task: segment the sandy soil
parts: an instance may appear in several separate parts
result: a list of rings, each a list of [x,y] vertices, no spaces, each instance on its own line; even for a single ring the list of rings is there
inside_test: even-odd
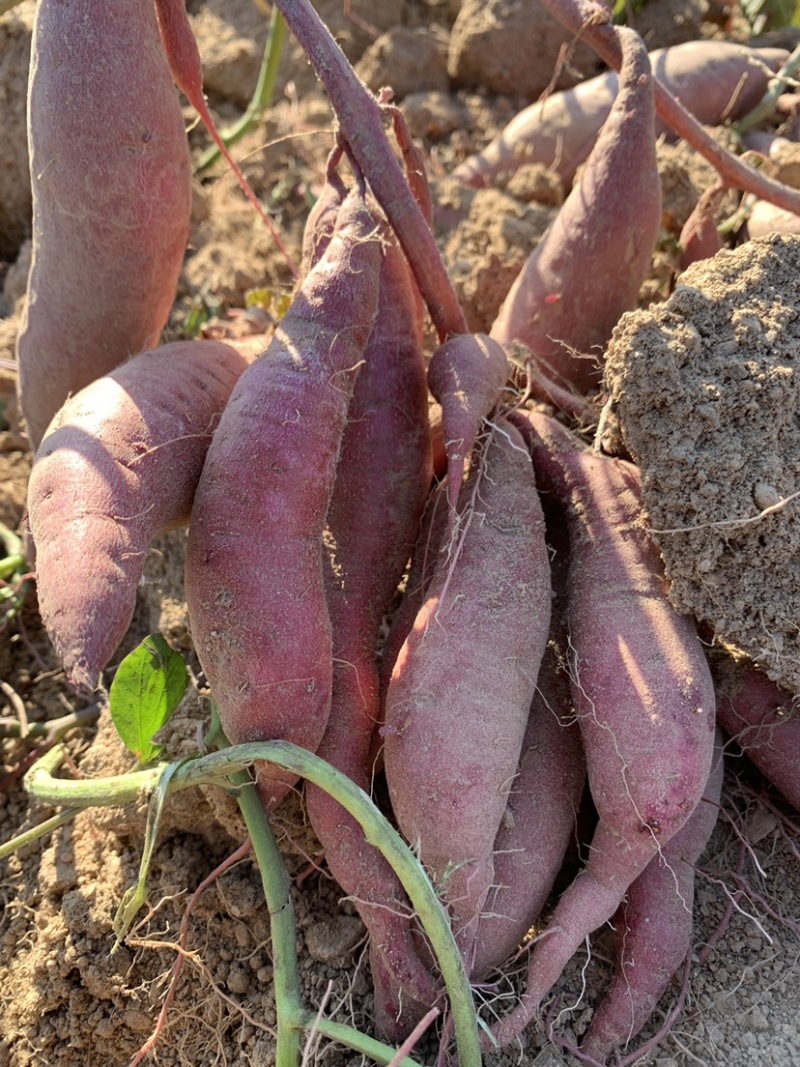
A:
[[[112,920],[122,892],[135,880],[145,835],[142,809],[94,809],[0,863],[0,1067],[123,1067],[152,1032],[176,955],[177,934],[189,894],[240,845],[245,831],[233,799],[209,788],[169,803],[151,870],[148,909],[126,943],[112,956]],[[706,416],[696,391],[716,390],[708,415],[718,431],[736,417],[748,366],[725,361],[726,330],[752,332],[751,313],[784,339],[786,361],[795,358],[797,247],[790,247],[773,274],[768,264],[784,247],[773,242],[731,253],[724,271],[700,265],[674,296],[675,238],[711,176],[687,149],[663,148],[664,233],[640,301],[648,307],[619,328],[611,384],[627,446],[649,469],[646,486],[653,525],[662,529],[697,522],[693,511],[659,511],[666,480],[677,477],[688,501],[713,483],[725,486],[702,521],[747,514],[767,502],[767,489],[784,496],[797,489],[797,397],[778,366],[769,370],[780,382],[764,422],[765,439],[709,446],[720,469],[696,484],[686,476]],[[526,5],[462,3],[449,3],[408,0],[353,1],[358,24],[344,17],[340,0],[318,5],[373,89],[391,81],[414,133],[425,145],[439,209],[436,231],[472,329],[487,329],[523,260],[552,217],[562,194],[546,173],[519,175],[502,188],[478,193],[453,188],[446,175],[541,88],[525,49],[509,48],[508,11]],[[668,1037],[638,1062],[667,1067],[800,1064],[800,913],[800,830],[754,772],[731,751],[721,822],[699,867],[694,950],[682,1008]],[[269,921],[255,864],[245,857],[202,894],[192,916],[187,961],[156,1052],[164,1067],[272,1064],[274,1012]],[[11,364],[29,254],[24,102],[33,2],[0,17],[0,353],[0,523],[21,526],[30,459],[16,419]],[[265,289],[277,298],[291,291],[290,271],[228,175],[220,168],[196,183],[192,237],[167,338],[182,337],[189,321],[216,319],[216,328],[262,329],[270,315],[243,311],[250,290]],[[329,876],[298,799],[291,797],[275,821],[292,880],[305,1002],[370,1032],[372,999],[363,925]],[[797,687],[793,570],[784,566],[797,541],[789,508],[770,527],[768,552],[761,529],[696,533],[661,539],[678,601],[718,625],[743,572],[752,576],[763,611],[754,630],[769,635],[780,677]],[[298,256],[303,223],[321,184],[332,131],[331,111],[293,44],[283,57],[274,108],[235,150],[255,191],[268,205],[293,255]],[[191,753],[208,714],[208,697],[192,650],[181,585],[183,531],[161,538],[151,553],[136,619],[120,655],[158,628],[187,654],[195,682],[164,736],[171,758]],[[253,91],[267,20],[249,0],[193,0],[190,9],[205,62],[207,91],[222,124],[236,117]],[[69,692],[39,622],[32,590],[20,616],[0,634],[1,716],[13,717],[19,700],[33,723],[88,705]],[[531,1027],[521,1048],[487,1057],[490,1067],[575,1063],[559,1044],[578,1043],[611,972],[614,939],[604,929],[560,981],[548,1022],[557,1043],[549,1042],[543,1025]],[[0,842],[52,813],[31,806],[14,775],[34,746],[1,740]],[[68,742],[75,773],[88,777],[121,773],[131,765],[105,716]],[[702,377],[660,374],[661,414],[638,438],[630,428],[654,405],[652,363],[636,373],[630,351],[678,352],[701,346],[713,365]],[[695,0],[675,5],[658,2],[644,27],[650,48],[718,29],[702,21],[708,6]],[[521,976],[512,968],[483,993],[488,1015],[508,1004]],[[309,1062],[354,1067],[362,1058],[325,1043],[309,1049]],[[658,1032],[681,991],[682,975],[670,987],[642,1041]],[[546,84],[561,37],[556,34],[542,63]],[[575,75],[595,70],[591,56],[575,55]],[[415,1051],[420,1063],[435,1062],[435,1041]],[[196,125],[190,135],[198,154],[207,143]]]

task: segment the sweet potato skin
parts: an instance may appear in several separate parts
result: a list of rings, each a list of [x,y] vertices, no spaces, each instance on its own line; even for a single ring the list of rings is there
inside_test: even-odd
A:
[[[20,401],[31,443],[37,447],[51,419],[69,396],[139,352],[156,344],[171,309],[188,235],[191,200],[191,160],[178,98],[162,46],[151,0],[41,0],[36,18],[29,89],[29,144],[33,190],[33,255],[28,284],[28,298],[17,348],[20,378]]]
[[[499,402],[510,372],[507,356],[502,346],[490,337],[480,334],[462,334],[447,340],[433,353],[428,370],[428,382],[431,392],[442,407],[442,427],[448,462],[448,502],[455,509],[465,469],[483,423]]]
[[[469,967],[478,918],[491,885],[493,845],[517,767],[529,709],[549,628],[550,582],[543,518],[530,464],[517,434],[509,424],[500,419],[481,459],[462,490],[459,506],[462,538],[451,559],[440,559],[425,600],[395,665],[386,700],[385,767],[392,806],[405,837],[415,847],[450,904],[457,942]]]
[[[39,606],[46,628],[65,667],[69,681],[79,689],[93,689],[130,624],[148,543],[156,534],[187,522],[211,436],[235,383],[248,362],[231,344],[203,340],[178,342],[142,354],[81,390],[64,405],[50,426],[35,457],[28,493],[29,524],[35,547]]]
[[[714,670],[717,687],[717,719],[724,730],[740,747],[761,772],[783,795],[796,810],[800,811],[800,777],[797,770],[797,753],[800,746],[800,721],[797,698],[789,691],[779,686],[754,665],[746,661],[737,662],[721,656],[714,659]]]
[[[569,89],[558,92],[523,109],[483,151],[468,158],[454,170],[453,177],[464,184],[475,187],[487,186],[499,175],[513,171],[524,163],[540,163],[555,170],[565,182],[571,181],[575,171],[588,154],[595,139],[612,106],[618,87],[618,77],[615,71],[609,71]],[[788,56],[784,49],[754,49],[728,42],[694,41],[649,53],[653,73],[702,124],[714,126],[741,117],[759,101],[767,86],[766,68],[776,71]],[[656,128],[657,135],[675,136],[659,122]]]
[[[653,858],[639,877],[632,883],[615,919],[618,955],[617,969],[608,991],[593,1016],[591,1025],[581,1046],[583,1052],[603,1063],[615,1047],[624,1046],[639,1033],[652,1014],[673,977],[691,950],[696,863],[706,847],[717,822],[724,770],[721,734],[718,730],[709,779],[699,804],[684,826],[664,847],[662,854]]]
[[[580,178],[541,241],[532,252],[510,290],[489,334],[502,344],[519,339],[531,349],[540,368],[557,382],[587,393],[600,379],[600,354],[621,314],[634,306],[639,289],[646,276],[661,220],[661,197],[655,151],[653,78],[643,42],[632,30],[618,30],[624,45],[619,92]]]
[[[630,884],[685,823],[701,798],[711,767],[714,733],[714,687],[701,643],[691,621],[673,610],[665,594],[659,556],[647,533],[641,502],[638,470],[631,465],[587,452],[565,429],[544,415],[527,413],[537,480],[565,502],[571,549],[568,619],[573,656],[573,695],[586,754],[589,783],[599,818],[585,867],[560,898],[548,930],[532,953],[526,991],[517,1007],[492,1030],[503,1045],[523,1029],[584,938],[614,914]]]
[[[326,571],[327,601],[332,623],[334,665],[331,714],[318,753],[370,793],[372,774],[370,744],[380,709],[378,669],[376,657],[379,629],[410,556],[431,477],[431,448],[420,306],[403,253],[393,236],[387,234],[381,262],[378,312],[354,389],[327,519],[330,557]],[[437,998],[436,982],[417,953],[411,909],[398,878],[376,848],[368,844],[359,825],[330,795],[308,782],[305,797],[310,821],[325,851],[329,869],[346,894],[353,899],[370,934],[370,954],[376,1001],[376,1023],[387,1038],[400,1041]]]
[[[353,386],[375,318],[382,239],[381,225],[361,195],[352,194],[340,209],[336,231],[325,254],[305,280],[264,355],[250,367],[235,388],[211,446],[198,489],[187,554],[186,593],[195,645],[219,709],[223,727],[231,743],[281,738],[315,750],[324,734],[330,708],[332,676],[331,630],[323,574],[323,533]],[[292,778],[260,769],[261,798],[272,809],[291,787]]]
[[[512,786],[507,807],[494,844],[494,884],[478,928],[472,977],[480,979],[509,959],[541,913],[563,862],[570,837],[575,834],[576,818],[586,778],[585,758],[571,700],[568,672],[558,643],[551,638],[544,656],[526,730],[518,773]]]

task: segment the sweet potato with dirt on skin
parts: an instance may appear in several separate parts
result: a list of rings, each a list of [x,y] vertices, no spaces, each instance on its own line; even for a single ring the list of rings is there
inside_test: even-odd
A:
[[[543,517],[529,458],[515,429],[499,418],[460,494],[457,544],[449,558],[440,557],[424,603],[395,665],[386,698],[385,770],[392,807],[404,836],[430,871],[451,912],[456,940],[469,970],[478,920],[493,880],[492,848],[517,768],[530,707],[549,627],[551,589]]]
[[[331,715],[317,753],[370,793],[372,778],[370,743],[380,710],[377,650],[379,630],[412,551],[431,477],[431,446],[421,308],[404,255],[392,234],[387,232],[381,260],[378,311],[351,399],[327,521],[329,557],[326,573],[326,594],[333,634],[333,681]],[[369,932],[377,1026],[389,1040],[402,1040],[437,998],[437,984],[418,954],[412,910],[396,874],[374,846],[368,843],[359,824],[326,792],[308,782],[306,789],[307,811],[331,873],[358,910]]]
[[[586,393],[599,381],[601,353],[622,313],[635,306],[639,288],[646,277],[661,221],[661,197],[655,150],[653,80],[645,47],[639,35],[622,27],[618,31],[623,53],[619,92],[579,180],[513,284],[492,327],[490,336],[502,343],[520,340],[530,348],[539,367],[558,383]]]
[[[332,676],[332,642],[323,571],[323,536],[352,390],[377,313],[379,271],[384,237],[383,222],[357,190],[343,202],[330,246],[302,284],[265,353],[249,367],[235,388],[212,441],[198,489],[186,560],[186,594],[195,646],[219,710],[223,729],[231,742],[283,739],[315,751],[323,736],[330,711]],[[295,781],[288,774],[261,765],[258,777],[263,802],[272,810]]]
[[[570,839],[576,833],[576,817],[584,788],[586,769],[580,734],[575,719],[566,664],[557,640],[551,638],[544,656],[526,730],[521,760],[494,846],[494,886],[489,895],[478,927],[472,977],[478,980],[510,959],[542,911],[562,866]]]
[[[455,169],[452,176],[467,186],[482,187],[489,185],[500,175],[514,171],[524,163],[538,163],[555,170],[564,182],[570,182],[579,165],[587,156],[612,107],[618,88],[618,74],[614,71],[609,71],[567,90],[554,93],[522,110],[486,148],[468,158]],[[649,53],[654,76],[705,126],[716,126],[743,116],[760,100],[767,88],[769,71],[776,72],[788,56],[786,50],[774,48],[754,49],[736,43],[717,41],[694,41]],[[670,129],[657,122],[655,134],[674,138]]]
[[[463,334],[449,339],[434,352],[428,368],[428,382],[431,392],[442,408],[442,427],[448,462],[448,503],[455,509],[465,469],[483,423],[499,402],[510,372],[507,356],[502,346],[488,336],[480,334]]]
[[[37,447],[49,423],[68,397],[134,355],[157,344],[172,306],[188,236],[191,205],[191,160],[179,102],[161,42],[152,0],[82,0],[40,0],[35,21],[29,91],[29,143],[33,192],[33,249],[27,301],[17,347],[21,406],[33,448]]]
[[[775,786],[796,810],[800,811],[800,779],[797,768],[797,754],[800,750],[800,719],[797,696],[779,686],[752,663],[719,654],[714,656],[712,661],[717,689],[717,720],[724,730],[737,744],[770,783]]]
[[[50,425],[35,457],[28,493],[28,516],[35,548],[38,599],[41,616],[72,685],[85,690],[93,690],[131,623],[148,545],[154,535],[187,522],[211,437],[234,385],[249,361],[234,343],[200,340],[173,343],[144,353],[91,384],[69,399]]]
[[[492,1029],[502,1045],[521,1033],[583,940],[614,914],[631,884],[689,818],[701,798],[711,767],[714,736],[714,688],[704,651],[691,619],[677,614],[666,597],[661,559],[649,536],[641,502],[640,475],[633,465],[589,452],[560,423],[532,411],[526,415],[537,483],[564,504],[570,547],[568,622],[572,660],[573,698],[582,735],[592,797],[599,816],[585,866],[559,900],[548,926],[532,952],[525,992],[516,1008]]]
[[[618,958],[614,977],[608,990],[593,1016],[590,1027],[581,1045],[582,1052],[603,1063],[616,1047],[625,1051],[650,1018],[673,977],[691,952],[692,944],[695,867],[707,845],[719,817],[724,764],[721,734],[718,730],[711,770],[702,799],[689,819],[631,885],[615,919]]]

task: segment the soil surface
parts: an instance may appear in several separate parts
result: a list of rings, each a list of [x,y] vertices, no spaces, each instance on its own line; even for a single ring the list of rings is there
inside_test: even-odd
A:
[[[626,446],[643,465],[650,520],[657,531],[692,526],[691,531],[658,535],[678,605],[693,610],[766,664],[776,677],[800,689],[795,571],[796,511],[790,504],[752,526],[742,522],[799,490],[797,389],[786,367],[796,360],[799,246],[770,238],[684,275],[675,293],[677,235],[713,175],[686,147],[662,146],[663,232],[637,311],[616,331],[609,381]],[[0,1067],[124,1067],[153,1033],[176,959],[180,925],[192,892],[244,841],[244,827],[233,798],[211,788],[181,794],[167,805],[148,881],[148,902],[126,942],[113,953],[113,918],[123,892],[136,881],[147,816],[142,807],[91,809],[0,862]],[[472,329],[488,329],[521,264],[556,212],[563,191],[548,173],[528,167],[497,189],[475,192],[454,186],[446,176],[550,82],[563,33],[541,28],[533,5],[465,0],[353,0],[348,17],[340,0],[323,0],[317,5],[370,88],[391,84],[415,136],[424,144],[437,207],[437,235]],[[680,995],[684,1001],[669,1035],[635,1061],[667,1067],[800,1064],[800,832],[790,813],[732,750],[721,821],[699,868],[692,967],[674,981],[636,1047],[659,1032]],[[212,882],[193,907],[183,968],[154,1056],[165,1067],[273,1064],[275,1012],[269,918],[256,865],[246,855]],[[191,239],[166,340],[203,328],[211,335],[269,331],[277,308],[293,289],[288,265],[224,168],[218,165],[196,181]],[[14,348],[29,261],[30,201],[25,140],[25,91],[34,3],[28,0],[0,18],[0,521],[22,531],[30,457],[14,402]],[[307,1004],[371,1033],[373,1009],[364,927],[327,872],[298,797],[290,797],[274,821],[293,884],[301,978]],[[279,227],[290,255],[298,261],[304,221],[321,187],[334,124],[330,110],[296,44],[286,41],[273,106],[234,152]],[[186,654],[194,680],[162,738],[171,759],[192,753],[209,717],[209,695],[192,649],[181,580],[185,530],[153,545],[133,627],[116,661],[156,628]],[[237,119],[254,90],[269,19],[252,0],[191,0],[189,8],[204,61],[207,93],[220,126]],[[94,706],[70,692],[40,624],[32,587],[19,614],[0,632],[0,718],[41,722]],[[530,1027],[521,1047],[485,1057],[489,1066],[576,1064],[565,1047],[579,1042],[612,971],[613,934],[601,929],[560,980],[547,1021]],[[20,786],[20,772],[37,756],[36,741],[0,740],[0,843],[53,815],[53,809],[32,804]],[[651,2],[642,27],[651,48],[718,32],[720,5],[698,0]],[[104,712],[97,723],[69,735],[70,773],[85,778],[123,773],[132,765]],[[525,967],[520,962],[479,992],[487,1019],[512,1003]],[[305,1062],[354,1067],[362,1057],[321,1040],[310,1040]],[[562,85],[601,69],[583,47],[562,68]],[[746,574],[748,602],[760,605],[743,631],[726,625],[747,615],[733,601]],[[184,115],[198,158],[208,141],[187,104]],[[413,1053],[420,1063],[435,1063],[437,1042],[431,1037]],[[757,397],[762,415],[757,428],[738,417]],[[532,32],[542,47],[535,60],[521,42]]]

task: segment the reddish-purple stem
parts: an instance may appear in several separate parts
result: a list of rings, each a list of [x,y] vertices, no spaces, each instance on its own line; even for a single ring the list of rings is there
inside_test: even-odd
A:
[[[466,321],[432,234],[416,202],[384,131],[381,107],[355,73],[341,50],[311,5],[310,0],[276,0],[276,5],[303,49],[327,92],[341,128],[342,134],[397,235],[441,339],[468,331]]]

